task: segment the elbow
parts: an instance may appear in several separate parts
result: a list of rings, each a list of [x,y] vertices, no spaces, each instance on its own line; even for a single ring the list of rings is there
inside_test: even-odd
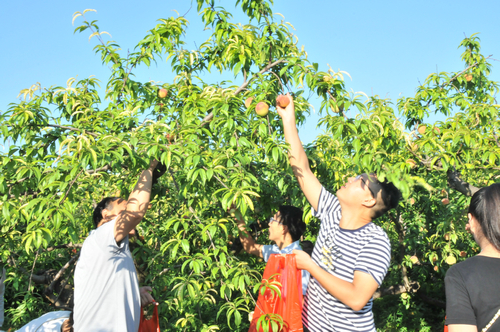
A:
[[[346,303],[351,309],[355,311],[359,311],[363,309],[366,306],[367,302],[368,301],[352,300],[354,301],[350,301],[350,303]]]

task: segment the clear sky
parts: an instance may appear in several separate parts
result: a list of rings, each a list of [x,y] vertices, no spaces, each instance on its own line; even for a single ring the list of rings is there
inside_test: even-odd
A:
[[[460,58],[461,50],[456,48],[464,37],[480,31],[483,55],[493,54],[493,58],[500,59],[500,0],[480,1],[347,1],[327,0],[319,1],[275,0],[273,10],[284,15],[286,20],[294,25],[300,45],[304,45],[311,61],[319,63],[321,69],[327,71],[327,63],[335,70],[347,71],[353,79],[348,79],[347,88],[356,91],[362,91],[369,95],[376,94],[396,101],[399,96],[412,96],[419,81],[423,82],[429,74],[436,71],[457,71],[464,68]],[[193,49],[208,36],[196,11],[196,4],[188,0],[165,1],[65,0],[37,1],[3,1],[0,11],[0,39],[2,50],[0,54],[0,112],[6,112],[9,103],[15,102],[20,90],[39,82],[45,87],[56,85],[65,86],[67,79],[78,75],[79,79],[94,75],[105,84],[110,73],[93,50],[97,40],[88,41],[89,33],[73,34],[73,30],[82,21],[77,19],[75,26],[71,25],[73,12],[89,8],[96,9],[98,13],[87,13],[88,19],[96,19],[102,31],[108,31],[124,51],[130,50],[157,24],[156,20],[176,15],[174,8],[190,22],[186,37],[188,49]],[[137,71],[137,77],[144,81],[151,80],[169,82],[174,78],[165,63]],[[318,117],[312,114],[300,132],[304,143],[311,142],[321,130],[316,128]],[[235,14],[234,21],[247,23],[239,8],[234,8],[234,1],[215,1]],[[493,61],[492,80],[500,81],[500,62]],[[312,101],[316,108],[320,104]],[[220,80],[215,74],[214,81]]]

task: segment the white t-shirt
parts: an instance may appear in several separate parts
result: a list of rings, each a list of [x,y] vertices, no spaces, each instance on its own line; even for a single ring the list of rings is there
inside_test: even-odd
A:
[[[115,242],[114,233],[115,219],[92,231],[84,242],[75,271],[74,314],[74,332],[85,331],[100,331],[137,332],[139,328],[141,306],[138,279],[132,256],[129,247],[129,240],[128,236],[123,239],[119,245]]]
[[[70,317],[70,311],[55,311],[47,313],[32,321],[20,328],[17,332],[60,332],[62,324],[66,320]]]

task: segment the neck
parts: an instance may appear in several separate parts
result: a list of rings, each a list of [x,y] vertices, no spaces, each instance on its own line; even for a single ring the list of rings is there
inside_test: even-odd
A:
[[[277,241],[276,240],[276,244],[279,248],[281,250],[285,248],[294,242],[291,238],[292,237],[288,237],[290,236],[283,238]]]
[[[345,208],[341,205],[342,212],[340,221],[339,226],[344,229],[353,230],[360,228],[372,221],[371,217],[368,215],[368,211],[363,207],[354,209],[350,208]]]
[[[480,248],[481,246],[481,251],[479,255],[489,257],[500,258],[500,250],[499,250],[492,245],[489,241],[485,240],[481,243]]]

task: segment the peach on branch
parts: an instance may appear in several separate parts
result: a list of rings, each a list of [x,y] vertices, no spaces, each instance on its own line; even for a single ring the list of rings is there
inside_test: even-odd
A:
[[[415,160],[414,160],[410,158],[411,159],[407,159],[406,162],[406,163],[410,165],[411,168],[413,168],[417,165],[416,164]]]
[[[411,256],[410,260],[412,263],[413,264],[417,264],[418,262],[419,261],[417,256],[416,255],[412,255],[414,256]]]
[[[441,201],[443,205],[448,205],[450,202],[448,198],[443,198]]]
[[[158,93],[159,98],[164,98],[166,97],[168,92],[167,91],[167,90],[162,88],[162,89],[159,90]]]
[[[282,108],[286,108],[289,105],[290,101],[289,97],[285,95],[279,95],[276,100],[276,105]]]
[[[446,263],[450,265],[452,265],[456,263],[457,262],[457,258],[456,260],[455,256],[451,255],[446,258]]]
[[[427,127],[424,125],[422,125],[418,127],[418,131],[422,136],[425,132]]]
[[[255,108],[256,113],[260,116],[263,117],[267,115],[269,111],[269,106],[264,102],[258,102]]]
[[[245,103],[245,107],[248,108],[249,108],[253,100],[253,97],[250,97],[246,99],[244,105]]]
[[[470,82],[472,80],[473,76],[470,74],[466,74],[465,77],[466,81]]]

